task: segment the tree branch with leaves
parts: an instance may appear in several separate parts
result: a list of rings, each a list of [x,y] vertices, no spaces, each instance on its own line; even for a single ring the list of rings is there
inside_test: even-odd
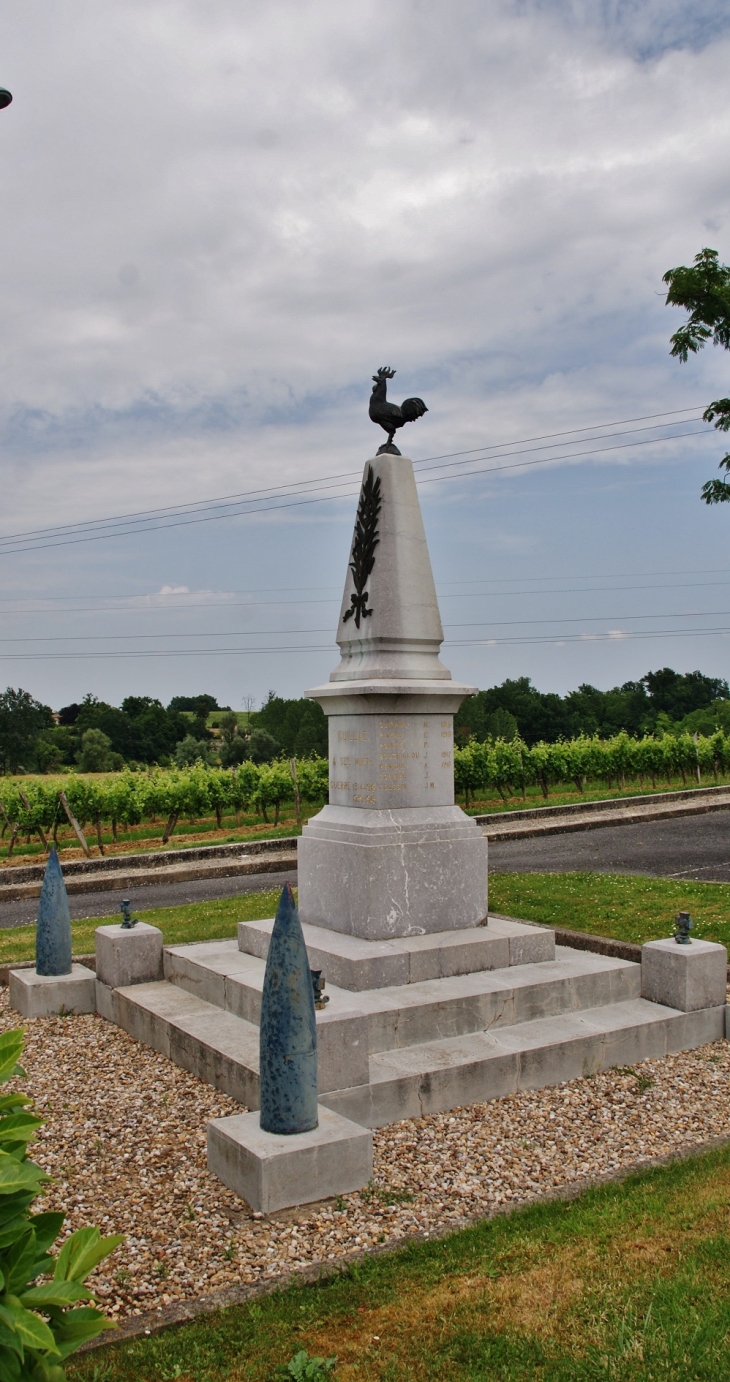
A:
[[[730,266],[719,263],[718,251],[705,248],[695,257],[693,267],[682,266],[666,271],[662,281],[669,286],[665,304],[685,308],[690,314],[688,319],[671,338],[671,354],[686,363],[690,353],[695,354],[709,341],[730,351]],[[719,431],[730,431],[730,398],[722,398],[711,403],[703,414],[703,421],[712,422]],[[707,504],[730,502],[730,481],[716,478],[703,484],[702,497]],[[730,452],[719,461],[719,469],[730,476]]]

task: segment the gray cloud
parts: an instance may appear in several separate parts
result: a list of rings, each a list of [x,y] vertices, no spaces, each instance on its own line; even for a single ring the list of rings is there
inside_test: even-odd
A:
[[[3,360],[0,375],[0,467],[8,529],[96,516],[350,468],[373,445],[365,405],[371,372],[387,360],[399,367],[394,394],[427,393],[430,412],[408,440],[420,455],[684,404],[726,388],[726,361],[710,351],[683,372],[666,351],[675,316],[664,309],[660,274],[710,241],[725,253],[730,213],[727,8],[713,3],[516,4],[454,0],[447,7],[414,0],[275,0],[263,7],[248,0],[111,0],[104,5],[29,0],[8,19],[1,77],[16,99],[0,117],[3,182]],[[88,554],[74,578],[132,580],[123,558]],[[148,573],[151,582],[209,584],[172,564]],[[229,573],[209,581],[228,589]]]

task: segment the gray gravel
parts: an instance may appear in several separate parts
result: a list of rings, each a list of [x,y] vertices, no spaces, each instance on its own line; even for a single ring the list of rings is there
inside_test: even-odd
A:
[[[119,915],[121,898],[129,896],[135,910],[177,906],[228,897],[251,892],[259,892],[282,887],[287,881],[296,886],[296,871],[234,876],[142,887],[133,889],[121,889],[68,896],[72,920]],[[34,923],[37,916],[38,898],[0,903],[0,929]]]
[[[489,867],[494,872],[553,872],[586,871],[652,875],[711,882],[730,882],[730,810],[697,816],[636,823],[562,834],[541,836],[520,840],[495,842],[489,846]]]

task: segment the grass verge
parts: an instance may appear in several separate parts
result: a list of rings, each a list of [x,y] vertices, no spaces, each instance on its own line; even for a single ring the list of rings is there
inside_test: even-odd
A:
[[[238,896],[175,907],[153,909],[134,913],[143,920],[162,929],[165,945],[234,937],[238,922],[270,917],[275,914],[281,890],[277,888],[259,892],[242,893]],[[0,965],[35,958],[35,926],[0,929]],[[109,916],[72,921],[72,947],[74,955],[94,952],[94,934],[97,927],[111,922],[115,919]]]
[[[391,1256],[368,1259],[324,1282],[293,1287],[145,1340],[114,1346],[69,1365],[69,1378],[82,1382],[269,1382],[292,1355],[302,1349],[319,1356],[337,1355],[337,1382],[414,1382],[423,1378],[491,1382],[592,1382],[615,1378],[625,1382],[714,1382],[730,1374],[730,1148],[644,1172],[618,1185],[597,1187],[571,1202],[538,1205],[470,1228],[440,1242],[415,1244]]]
[[[651,877],[576,872],[557,874],[489,874],[489,908],[493,912],[641,944],[649,940],[672,935],[675,915],[681,910],[689,910],[695,923],[693,936],[730,945],[730,884],[694,882]]]
[[[638,876],[585,873],[547,874],[492,874],[489,880],[489,905],[492,912],[638,943],[672,934],[674,918],[679,910],[689,910],[695,922],[694,936],[726,944],[730,950],[730,884],[696,883]],[[162,929],[166,945],[235,937],[237,922],[274,916],[281,890],[275,889],[205,902],[138,912],[139,918]],[[35,932],[32,926],[0,929],[0,965],[35,958]],[[109,917],[72,922],[73,954],[90,953],[94,948],[95,927],[110,921]]]

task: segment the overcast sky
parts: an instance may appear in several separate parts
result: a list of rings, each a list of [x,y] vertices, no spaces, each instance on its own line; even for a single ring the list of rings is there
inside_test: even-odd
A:
[[[398,437],[416,465],[453,674],[482,687],[524,673],[543,689],[614,685],[662,665],[730,675],[730,624],[730,506],[706,508],[698,494],[723,453],[723,438],[696,419],[711,399],[729,393],[730,356],[711,347],[686,366],[668,357],[668,338],[684,315],[665,306],[661,275],[708,244],[730,260],[730,7],[712,0],[498,3],[494,0],[234,0],[0,1],[3,83],[14,103],[0,114],[2,369],[0,376],[0,478],[5,536],[260,491],[246,506],[191,511],[89,541],[89,528],[1,544],[2,684],[20,685],[56,708],[90,691],[117,704],[124,695],[211,692],[235,707],[272,689],[291,696],[326,678],[337,660],[334,633],[362,464],[385,438],[366,417],[371,375],[381,363],[398,367],[389,396],[423,395],[430,412]],[[318,497],[308,484],[343,476]]]

